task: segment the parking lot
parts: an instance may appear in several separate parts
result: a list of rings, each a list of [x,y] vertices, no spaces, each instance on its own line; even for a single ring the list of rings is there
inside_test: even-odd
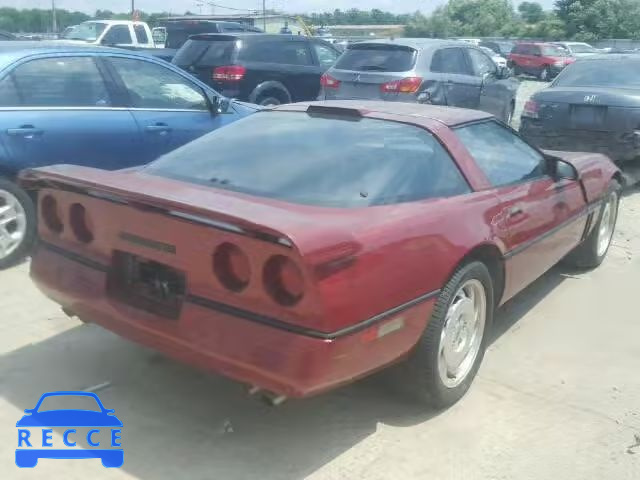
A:
[[[640,327],[637,299],[640,275],[640,189],[625,192],[614,243],[604,264],[595,271],[572,271],[558,265],[497,312],[494,339],[470,393],[451,409],[436,413],[405,401],[387,387],[383,374],[308,400],[293,400],[273,409],[246,395],[245,387],[220,376],[198,371],[122,339],[98,327],[67,318],[54,303],[47,300],[30,282],[27,262],[0,273],[0,311],[2,315],[0,377],[0,400],[2,479],[32,478],[35,471],[14,468],[15,424],[25,408],[31,408],[45,390],[89,390],[98,392],[106,407],[114,409],[122,421],[125,461],[121,470],[103,469],[97,461],[42,460],[36,474],[50,478],[231,479],[338,479],[432,478],[437,479],[640,479],[640,385],[638,373]],[[529,94],[544,84],[526,80],[521,86],[515,118]]]

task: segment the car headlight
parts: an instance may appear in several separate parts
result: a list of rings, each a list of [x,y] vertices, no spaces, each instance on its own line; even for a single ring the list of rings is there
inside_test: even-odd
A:
[[[565,66],[565,62],[560,60],[558,61],[553,62],[553,65],[557,67],[563,67]]]

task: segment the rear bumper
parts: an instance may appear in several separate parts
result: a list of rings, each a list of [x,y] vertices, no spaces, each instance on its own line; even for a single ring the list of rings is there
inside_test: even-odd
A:
[[[408,353],[418,340],[431,314],[437,292],[393,314],[354,332],[332,338],[317,338],[253,321],[185,299],[178,319],[170,320],[119,302],[107,294],[106,287],[109,267],[58,249],[51,249],[42,244],[33,255],[31,266],[31,276],[41,290],[49,297],[85,321],[95,323],[126,338],[159,351],[180,361],[220,373],[239,381],[291,397],[301,397],[317,394],[371,373],[397,360]]]
[[[524,138],[540,148],[554,150],[591,152],[604,154],[619,163],[633,160],[640,157],[640,132],[627,132],[623,133],[568,129],[556,130],[545,129],[541,121],[524,117],[521,118],[520,133]]]

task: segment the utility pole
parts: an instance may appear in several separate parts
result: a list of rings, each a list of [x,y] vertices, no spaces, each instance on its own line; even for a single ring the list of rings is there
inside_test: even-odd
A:
[[[52,33],[57,33],[57,24],[56,11],[55,0],[52,0]]]
[[[135,12],[135,0],[131,0],[131,12],[132,20]]]
[[[263,29],[265,33],[266,31],[266,0],[262,0],[263,21]]]

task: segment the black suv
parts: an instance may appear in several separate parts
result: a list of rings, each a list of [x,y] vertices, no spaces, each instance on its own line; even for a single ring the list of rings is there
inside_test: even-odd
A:
[[[340,51],[330,44],[317,38],[294,35],[251,34],[240,33],[238,34],[205,34],[191,36],[173,58],[172,63],[186,70],[214,88],[225,96],[263,105],[271,105],[316,99],[319,93],[321,76],[338,58]]]

